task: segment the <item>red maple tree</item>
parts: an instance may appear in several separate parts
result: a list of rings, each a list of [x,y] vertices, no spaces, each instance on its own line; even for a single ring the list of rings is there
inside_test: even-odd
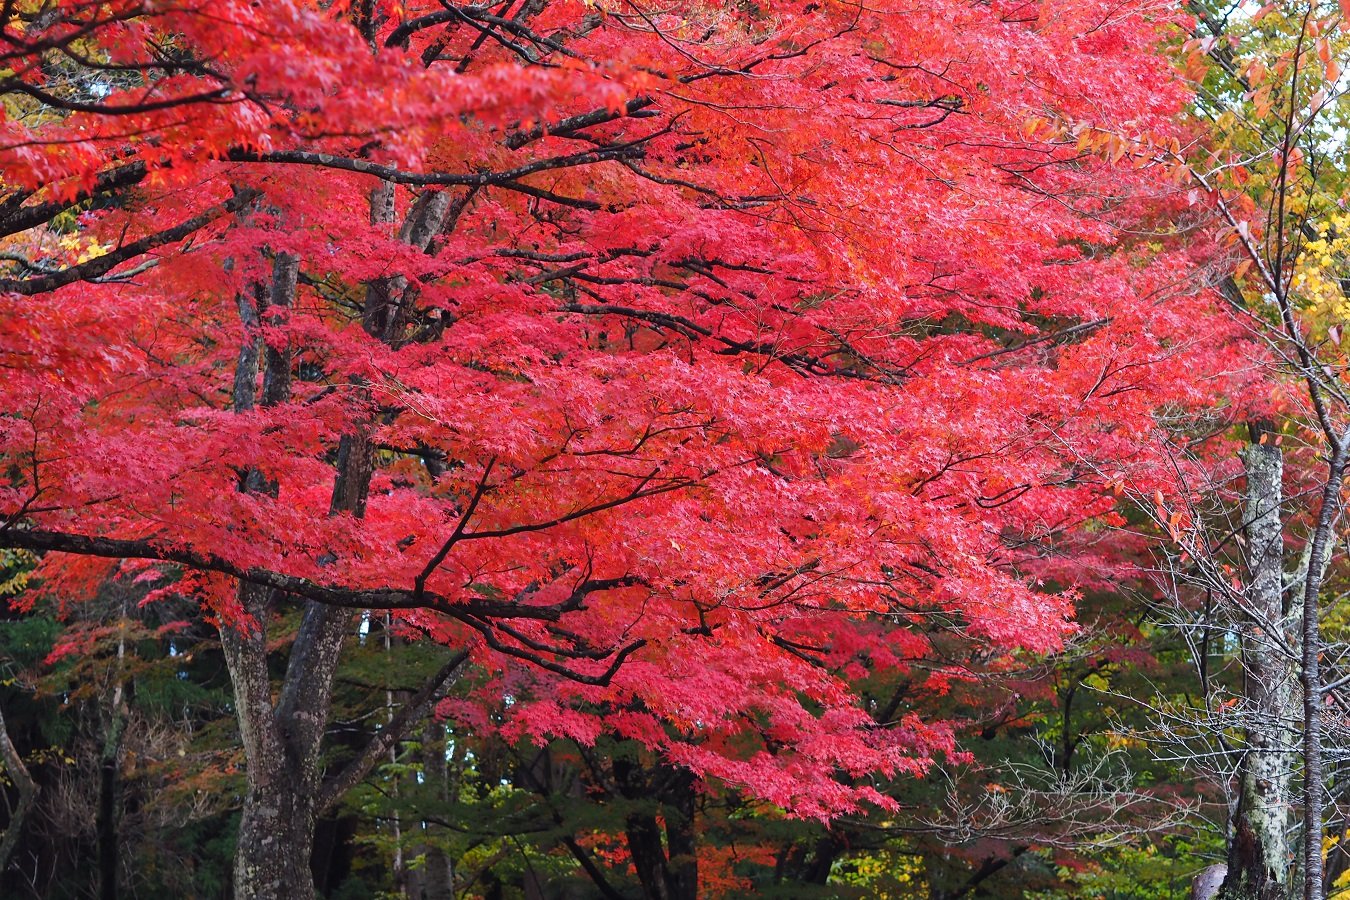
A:
[[[221,626],[250,773],[235,878],[240,897],[304,897],[313,823],[431,703],[467,659],[493,674],[490,701],[516,697],[501,727],[511,734],[634,737],[676,764],[807,816],[826,817],[881,798],[866,777],[920,770],[954,745],[945,724],[863,707],[848,678],[925,658],[925,628],[937,621],[992,649],[1052,650],[1070,629],[1075,582],[1110,577],[1110,555],[1091,527],[1112,518],[1116,485],[1171,490],[1153,443],[1162,413],[1209,404],[1223,383],[1195,373],[1233,370],[1234,333],[1161,223],[1177,211],[1164,173],[1120,159],[1126,139],[1166,140],[1184,93],[1157,50],[1182,22],[1157,2],[681,3],[508,0],[488,5],[218,1],[198,4],[72,1],[6,5],[0,211],[7,270],[1,275],[0,546],[41,551],[49,589],[71,592],[121,566],[153,564],[167,592],[194,594]],[[453,647],[445,665],[368,749],[335,774],[320,764],[332,674],[357,610],[392,610],[408,634]],[[268,676],[269,627],[296,604],[304,611],[279,685]]]

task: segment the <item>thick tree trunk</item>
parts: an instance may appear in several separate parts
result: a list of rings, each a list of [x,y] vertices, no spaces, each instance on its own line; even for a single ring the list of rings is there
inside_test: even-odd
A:
[[[251,786],[244,808],[236,848],[234,896],[240,900],[310,900],[316,896],[310,866],[314,832],[314,810],[299,808],[305,804],[288,785]]]
[[[315,895],[308,861],[312,850],[315,812],[313,805],[317,790],[317,753],[308,753],[304,747],[286,743],[273,702],[266,655],[266,635],[260,623],[255,629],[223,627],[221,634],[223,650],[235,689],[236,710],[245,752],[247,784],[235,854],[234,895],[239,900],[307,900]],[[245,584],[238,594],[243,608],[258,621],[266,616],[271,591]]]
[[[320,753],[331,697],[332,682],[349,618],[348,612],[310,603],[306,608],[275,706],[272,699],[264,628],[222,628],[222,642],[235,690],[237,711],[245,752],[248,787],[244,803],[234,866],[235,895],[238,900],[302,900],[315,896],[310,863],[323,781]],[[258,623],[266,621],[271,591],[246,584],[240,591],[241,604]]]
[[[804,875],[804,881],[809,884],[826,885],[829,881],[834,863],[843,847],[837,837],[832,832],[827,832],[816,843]]]
[[[1208,867],[1193,879],[1190,900],[1215,900],[1227,872],[1227,865],[1217,864]]]
[[[352,612],[307,601],[275,703],[267,657],[267,626],[275,596],[272,590],[241,583],[238,600],[249,621],[221,627],[222,644],[235,691],[236,709],[245,753],[247,784],[234,867],[236,900],[308,900],[316,895],[310,866],[317,816],[347,787],[365,775],[376,756],[367,753],[325,785],[320,753],[329,715],[333,682]],[[290,398],[292,355],[289,348],[261,344],[259,328],[282,308],[294,305],[300,261],[283,251],[275,255],[271,286],[253,285],[252,296],[239,297],[239,310],[247,335],[239,354],[234,383],[234,409],[240,412],[285,403]],[[340,438],[330,513],[363,517],[373,469],[374,453],[367,429],[360,427]],[[370,284],[362,323],[367,332],[395,345],[406,320],[411,299],[405,279],[394,278]],[[450,207],[448,195],[429,191],[416,202],[399,237],[424,250],[445,223]],[[371,222],[393,220],[393,185],[383,185],[371,194]],[[464,658],[461,653],[428,682],[413,705],[422,713],[430,695],[448,680]],[[257,469],[241,476],[240,491],[274,494],[275,489]],[[385,739],[409,725],[411,714],[389,723]],[[262,359],[262,396],[256,388]]]
[[[1246,703],[1244,707],[1246,748],[1240,771],[1239,796],[1230,831],[1226,876],[1218,894],[1221,900],[1285,900],[1288,895],[1291,852],[1290,839],[1290,782],[1295,759],[1296,719],[1294,652],[1298,642],[1290,639],[1283,589],[1282,453],[1272,442],[1259,443],[1259,428],[1253,427],[1254,442],[1243,453],[1247,487],[1244,512],[1248,574],[1241,634]]]
[[[279,693],[274,702],[267,645],[269,619],[276,596],[272,590],[242,582],[237,596],[246,620],[221,626],[222,647],[231,676],[246,764],[247,790],[243,805],[234,865],[235,895],[240,900],[307,900],[315,895],[310,865],[321,782],[320,748],[327,721],[333,678],[350,614],[307,601]],[[276,254],[270,291],[260,284],[238,302],[247,335],[236,367],[233,402],[236,411],[281,404],[290,398],[291,358],[289,347],[261,346],[258,327],[280,308],[293,306],[298,272],[297,260],[285,253]],[[370,475],[369,454],[363,438],[344,435],[330,511],[362,514]],[[258,469],[242,473],[239,490],[252,493],[276,493]],[[256,388],[260,358],[264,358],[261,399]]]

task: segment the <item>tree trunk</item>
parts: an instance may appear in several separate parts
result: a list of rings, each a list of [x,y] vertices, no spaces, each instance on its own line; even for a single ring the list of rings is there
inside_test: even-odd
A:
[[[1215,900],[1227,873],[1227,865],[1217,864],[1208,867],[1193,879],[1190,900]]]
[[[416,871],[414,890],[409,893],[413,900],[454,900],[452,861],[434,838],[417,843],[413,850],[414,855],[422,857],[422,863]],[[430,722],[423,729],[421,741],[422,768],[424,784],[434,798],[434,804],[444,806],[450,802],[450,779],[446,752],[447,748],[446,729],[443,723]],[[421,834],[425,837],[430,835],[433,826],[423,821],[420,827]]]
[[[235,688],[237,714],[244,746],[248,788],[244,803],[235,861],[235,896],[240,900],[307,900],[315,895],[310,863],[323,778],[320,750],[327,721],[333,678],[349,618],[347,612],[309,603],[293,646],[281,690],[273,706],[267,661],[266,632],[261,624],[252,629],[223,627],[222,644]],[[265,622],[272,591],[245,584],[240,591],[241,603],[258,623]]]
[[[239,900],[311,900],[316,896],[309,861],[313,847],[314,825],[313,809],[296,808],[305,806],[298,793],[287,785],[251,786],[245,804],[236,847],[234,896]]]
[[[261,624],[253,628],[221,628],[222,645],[235,690],[236,709],[245,753],[247,785],[235,854],[234,895],[238,900],[307,900],[315,896],[310,866],[316,811],[313,804],[318,790],[317,741],[311,748],[296,740],[298,729],[283,729],[273,701],[266,652],[266,633]],[[272,591],[245,584],[238,593],[243,608],[260,623],[265,620]],[[320,720],[326,718],[326,706],[312,711]],[[293,651],[292,660],[310,655]],[[299,645],[306,633],[302,625]]]
[[[653,772],[630,760],[616,757],[612,763],[615,780],[625,798],[643,804],[625,817],[626,843],[646,900],[696,900],[698,893],[698,875],[694,823],[694,796],[692,775],[684,771],[658,765]],[[658,811],[665,820],[664,838],[657,816]]]
[[[827,832],[817,841],[804,876],[804,881],[809,884],[822,885],[828,884],[834,863],[843,847],[837,837],[831,832]]]
[[[238,900],[307,900],[315,895],[310,865],[321,782],[320,749],[327,722],[332,683],[350,614],[307,601],[279,692],[274,703],[267,645],[269,619],[276,596],[273,590],[241,582],[237,596],[245,620],[221,625],[221,642],[234,689],[236,710],[245,756],[247,784],[235,857],[234,890]],[[288,348],[262,345],[258,326],[278,308],[293,306],[298,272],[297,260],[287,253],[276,254],[270,291],[260,284],[239,297],[239,309],[246,332],[235,372],[233,408],[240,413],[256,406],[260,349],[265,349],[261,406],[273,406],[289,400],[292,358]],[[370,454],[361,436],[344,436],[339,451],[338,469],[330,511],[362,515],[370,477]],[[275,493],[276,488],[256,469],[241,473],[239,490],[251,493]]]
[[[1239,773],[1239,797],[1230,831],[1226,876],[1218,894],[1221,900],[1284,900],[1288,896],[1291,849],[1289,837],[1290,783],[1294,760],[1295,735],[1294,652],[1298,640],[1290,640],[1283,594],[1282,453],[1272,442],[1260,443],[1261,428],[1253,426],[1254,441],[1242,454],[1247,485],[1244,513],[1248,576],[1240,640],[1247,702],[1244,707],[1246,748]]]
[[[664,814],[669,861],[668,879],[672,898],[694,900],[699,895],[699,886],[695,820],[695,798],[694,775],[683,769],[670,772],[666,794],[669,801],[664,810]]]
[[[38,787],[9,736],[2,709],[0,709],[0,761],[3,765],[3,771],[17,789],[18,797],[0,842],[0,873],[7,868],[18,842],[23,826],[36,798]]]
[[[1303,750],[1304,900],[1321,900],[1325,899],[1323,838],[1323,808],[1326,799],[1322,740],[1323,686],[1320,668],[1321,641],[1320,624],[1320,588],[1335,539],[1334,531],[1340,512],[1340,503],[1347,462],[1347,435],[1340,439],[1330,460],[1316,527],[1310,545],[1308,571],[1304,582],[1301,613],[1302,651],[1300,676],[1303,688]]]
[[[315,896],[311,861],[317,817],[334,798],[323,780],[321,749],[330,709],[332,686],[352,612],[307,601],[275,703],[267,656],[267,629],[273,603],[279,599],[272,590],[241,582],[238,599],[248,621],[221,625],[221,640],[233,684],[246,765],[247,784],[234,867],[236,900],[308,900]],[[262,344],[259,328],[281,308],[294,306],[300,261],[286,252],[276,253],[271,285],[253,284],[252,296],[241,294],[238,307],[246,333],[235,371],[233,406],[237,412],[281,404],[290,399],[292,355],[289,348]],[[363,516],[375,459],[367,428],[359,426],[340,438],[330,513]],[[407,279],[388,279],[370,284],[362,323],[367,332],[395,344],[407,315]],[[414,205],[399,237],[424,250],[443,225],[450,207],[448,195],[428,191]],[[393,213],[393,185],[384,184],[371,193],[371,222],[391,221]],[[276,493],[257,469],[241,474],[241,492]],[[363,776],[376,757],[362,754],[358,759],[368,761],[343,771],[337,780],[346,786]],[[426,690],[433,693],[463,661],[463,654],[429,681]],[[264,359],[261,398],[257,390],[260,359]],[[394,733],[409,724],[404,716],[388,730]]]
[[[96,815],[97,864],[99,873],[99,900],[116,900],[118,893],[117,873],[119,852],[117,807],[118,773],[117,746],[104,749],[100,764],[100,783],[98,809]]]

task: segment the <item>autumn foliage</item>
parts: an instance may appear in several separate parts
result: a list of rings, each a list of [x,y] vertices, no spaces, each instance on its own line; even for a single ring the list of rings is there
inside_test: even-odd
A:
[[[984,661],[1014,650],[1053,651],[1071,631],[1077,594],[1129,569],[1111,532],[1122,494],[1173,497],[1173,474],[1158,440],[1172,417],[1244,395],[1234,328],[1203,283],[1203,257],[1174,239],[1187,201],[1150,147],[1168,146],[1186,92],[1159,52],[1187,23],[1157,1],[675,3],[562,0],[471,6],[429,3],[75,2],[6,4],[0,131],[0,369],[0,545],[41,552],[45,589],[74,599],[117,571],[154,585],[146,600],[189,594],[222,630],[255,634],[296,603],[335,608],[351,634],[362,610],[391,610],[405,637],[469,651],[480,690],[440,704],[438,714],[512,738],[633,739],[702,780],[819,819],[887,800],[871,783],[958,753],[952,724],[858,690],[870,678],[908,673],[908,691],[941,691],[970,670],[932,652],[934,634],[956,635]]]

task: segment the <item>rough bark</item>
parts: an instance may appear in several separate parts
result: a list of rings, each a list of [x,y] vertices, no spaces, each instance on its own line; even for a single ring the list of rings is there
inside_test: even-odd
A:
[[[273,699],[267,656],[268,621],[276,593],[267,587],[241,582],[237,594],[243,620],[220,627],[222,648],[231,677],[246,766],[246,792],[242,809],[233,870],[235,897],[262,900],[307,900],[315,895],[309,865],[313,839],[313,798],[314,763],[303,747],[304,728],[282,728]],[[258,402],[257,383],[263,347],[259,327],[269,304],[288,305],[295,286],[289,272],[295,267],[284,255],[274,266],[273,289],[270,294],[257,284],[239,295],[238,304],[246,334],[237,361],[232,405],[237,413],[253,409]],[[280,404],[289,397],[290,355],[268,348],[265,354],[263,405]],[[239,490],[260,494],[274,490],[257,469],[241,472]],[[311,655],[305,645],[314,630],[307,615],[293,649],[293,660],[305,661]],[[312,713],[326,716],[326,707]]]
[[[247,789],[243,806],[234,867],[235,897],[262,900],[303,900],[315,896],[310,867],[322,774],[318,756],[326,723],[333,676],[349,613],[308,601],[279,692],[274,703],[267,654],[268,620],[276,593],[264,587],[241,582],[237,598],[246,620],[221,629],[222,646],[233,684],[246,763]],[[270,293],[256,285],[251,297],[241,296],[239,306],[247,334],[237,364],[233,399],[236,412],[255,406],[261,341],[257,331],[263,317],[293,304],[297,267],[294,259],[283,253],[276,258]],[[261,404],[271,406],[289,400],[291,355],[287,348],[267,345]],[[333,511],[363,508],[368,469],[360,471],[361,455],[341,466],[334,490]],[[274,489],[256,469],[241,474],[240,490],[271,493]]]
[[[1272,442],[1260,443],[1260,428],[1242,456],[1247,483],[1244,512],[1248,575],[1242,612],[1241,648],[1245,685],[1245,751],[1239,773],[1239,797],[1231,825],[1226,874],[1218,894],[1221,900],[1284,900],[1288,895],[1291,854],[1290,836],[1290,783],[1294,762],[1296,708],[1294,670],[1296,640],[1291,640],[1283,597],[1282,452]]]
[[[320,758],[335,676],[352,611],[309,600],[304,602],[303,615],[274,701],[267,656],[268,622],[272,606],[284,597],[272,588],[241,582],[238,597],[246,620],[221,629],[222,645],[232,680],[246,764],[247,783],[234,866],[234,896],[240,900],[308,900],[316,895],[310,865],[318,816],[367,772],[378,753],[427,710],[432,698],[467,657],[461,652],[425,684],[410,703],[353,763],[326,783]],[[289,345],[261,341],[260,325],[284,322],[285,311],[294,305],[299,260],[284,252],[275,255],[270,287],[259,284],[238,299],[246,336],[237,361],[233,399],[236,412],[284,403],[290,398],[292,355]],[[330,514],[363,517],[374,465],[374,451],[367,429],[360,426],[340,438]],[[398,277],[369,285],[363,319],[365,331],[395,344],[402,329],[410,299],[406,281]],[[423,250],[444,224],[450,198],[428,191],[413,207],[399,237]],[[393,186],[384,184],[371,194],[371,220],[375,223],[393,221]],[[252,492],[275,492],[259,471],[241,472],[240,490]],[[262,395],[256,389],[261,362]]]
[[[238,627],[224,627],[221,631],[222,646],[234,688],[236,709],[246,762],[247,789],[242,810],[235,855],[234,888],[236,898],[260,898],[264,900],[306,899],[314,896],[309,866],[313,829],[303,827],[308,818],[304,797],[297,789],[295,764],[301,762],[287,754],[275,714],[267,665],[265,624],[272,591],[247,584],[240,587],[239,602],[255,622]]]

